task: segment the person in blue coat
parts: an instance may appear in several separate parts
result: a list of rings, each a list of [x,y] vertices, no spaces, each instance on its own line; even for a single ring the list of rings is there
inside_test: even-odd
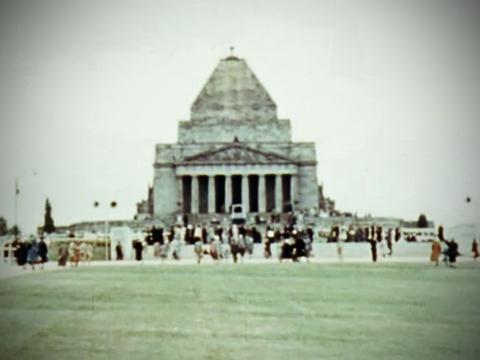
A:
[[[27,253],[27,263],[31,265],[33,270],[35,269],[34,265],[39,255],[39,250],[37,242],[35,238],[36,237],[32,237],[31,245],[30,246]]]

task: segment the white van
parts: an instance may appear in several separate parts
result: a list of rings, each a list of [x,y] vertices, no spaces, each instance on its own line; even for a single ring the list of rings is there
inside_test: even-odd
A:
[[[246,213],[244,209],[242,204],[235,204],[231,206],[230,216],[232,224],[244,224],[246,221]]]

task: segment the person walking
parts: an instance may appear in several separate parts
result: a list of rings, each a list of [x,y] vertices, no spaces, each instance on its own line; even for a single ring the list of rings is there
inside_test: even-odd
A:
[[[439,240],[437,239],[435,239],[432,244],[431,250],[430,261],[434,262],[436,267],[437,266],[439,265],[439,261],[440,255],[442,251],[441,245]]]
[[[222,245],[222,251],[223,251],[222,255],[223,259],[228,259],[230,255],[230,251],[229,240],[228,232],[226,229],[222,229],[221,233]]]
[[[41,269],[43,269],[46,262],[48,262],[48,248],[46,243],[45,242],[43,237],[41,237],[38,246],[38,254],[41,260]]]
[[[197,264],[200,264],[202,260],[203,256],[203,243],[201,239],[202,238],[196,238],[196,240],[194,246],[194,251],[196,255],[197,259]]]
[[[215,262],[218,263],[220,262],[222,252],[221,249],[221,243],[218,235],[214,235],[213,239],[210,244],[210,255]]]
[[[71,266],[72,268],[73,266],[77,267],[80,259],[80,248],[79,244],[74,241],[73,241],[69,243],[68,254]]]
[[[116,260],[118,261],[122,261],[124,256],[123,255],[123,248],[119,241],[118,240],[116,247],[115,246],[116,256]],[[157,242],[156,244],[158,244]]]
[[[138,261],[142,261],[142,257],[143,247],[142,243],[137,239],[138,240],[135,240],[133,245],[135,252],[135,260]]]
[[[478,242],[477,244],[476,238],[474,238],[472,244],[472,255],[474,260],[476,261],[479,256],[480,256],[478,246]]]
[[[383,231],[381,226],[378,226],[376,229],[376,240],[380,247],[380,251],[383,258],[387,257],[386,256],[386,252],[385,245],[383,241]]]
[[[388,256],[392,256],[393,252],[393,229],[390,228],[387,233],[386,241],[388,250]]]
[[[397,242],[401,239],[402,235],[401,231],[399,227],[398,226],[395,230],[395,234],[394,236],[395,242]]]
[[[458,245],[453,238],[451,241],[445,240],[445,242],[447,246],[446,254],[448,258],[448,265],[451,267],[455,267],[456,259],[460,254],[458,251]]]
[[[63,243],[59,246],[58,253],[58,266],[66,266],[66,265],[68,258],[68,249],[66,244],[64,243]]]
[[[337,256],[339,261],[343,261],[343,242],[344,244],[346,234],[344,229],[343,228],[340,232],[339,230],[339,234],[336,239],[336,244]]]
[[[178,260],[180,260],[181,254],[181,240],[180,236],[181,236],[179,231],[176,231],[171,242],[172,246],[172,255],[173,259]]]
[[[372,261],[375,262],[377,261],[377,242],[375,238],[370,238],[369,241],[371,247],[371,251]]]
[[[312,248],[313,250],[312,241],[310,237],[311,236],[306,236],[302,239],[304,239],[305,249],[305,256],[308,263],[312,254]]]
[[[80,244],[80,260],[81,260],[83,264],[85,264],[87,257],[87,245],[83,240]]]
[[[264,255],[265,259],[267,259],[271,258],[272,254],[271,247],[272,242],[274,242],[274,231],[267,227],[267,231],[266,236],[264,240]]]
[[[93,246],[91,243],[87,243],[86,246],[86,260],[89,265],[90,263],[93,258],[94,247]]]
[[[17,264],[17,265],[21,266],[25,269],[26,268],[27,258],[28,246],[24,240],[20,240],[15,250],[14,254],[16,258]]]
[[[27,253],[27,263],[31,265],[33,271],[34,269],[35,271],[35,267],[34,265],[37,260],[38,256],[38,245],[36,241],[35,237],[32,236],[32,238],[30,246]]]

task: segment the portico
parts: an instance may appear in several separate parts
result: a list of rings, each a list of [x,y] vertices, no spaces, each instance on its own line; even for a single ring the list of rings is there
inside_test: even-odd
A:
[[[213,169],[208,172],[200,170],[190,172],[190,174],[177,176],[177,186],[181,187],[182,199],[182,213],[203,214],[227,213],[231,205],[242,204],[245,210],[250,213],[264,213],[274,211],[280,213],[291,209],[297,195],[296,182],[296,174],[292,171],[285,170],[276,174],[267,169],[263,172],[252,173],[246,172],[239,173],[234,169],[227,173],[222,173]]]

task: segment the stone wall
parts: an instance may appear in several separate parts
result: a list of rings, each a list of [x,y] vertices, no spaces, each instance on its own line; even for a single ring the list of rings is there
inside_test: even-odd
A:
[[[248,121],[220,121],[213,122],[205,122],[183,121],[179,123],[178,134],[178,143],[228,142],[232,142],[236,136],[240,142],[287,142],[291,141],[291,128],[289,120],[276,120],[256,122]]]
[[[298,166],[298,182],[299,208],[309,208],[318,207],[318,190],[316,170],[316,166]]]
[[[155,169],[154,184],[154,214],[162,220],[172,216],[178,209],[177,200],[176,182],[175,171],[173,165],[168,167],[160,167]]]
[[[296,161],[316,163],[316,157],[315,144],[312,142],[284,142],[282,143],[272,143],[246,144],[247,146],[258,149],[263,151],[276,153],[284,156]]]
[[[393,228],[402,227],[402,220],[398,218],[386,217],[349,217],[343,216],[321,217],[315,217],[305,216],[305,223],[314,223],[318,226],[325,228],[330,228],[335,225],[342,226],[348,226],[352,224],[356,227],[360,227],[362,228],[369,227],[373,225],[380,226],[385,229],[389,228]]]
[[[315,143],[305,142],[298,143],[290,142],[247,142],[244,144],[248,147],[265,152],[274,153],[290,158],[295,161],[306,162],[311,162],[312,166],[316,162]],[[157,144],[156,148],[155,161],[157,163],[169,164],[181,161],[185,158],[204,152],[222,148],[232,142],[216,142],[214,143],[200,143],[178,144]]]
[[[182,201],[182,195],[180,187],[180,182],[176,177],[183,175],[191,175],[252,174],[299,174],[295,178],[295,189],[292,195],[297,201],[298,208],[307,208],[318,207],[318,185],[316,173],[315,143],[271,142],[251,142],[243,143],[246,147],[269,153],[277,154],[288,158],[293,161],[287,164],[277,163],[251,164],[247,163],[238,164],[218,165],[194,163],[190,160],[185,162],[186,158],[206,152],[228,147],[229,143],[218,143],[163,144],[157,144],[156,151],[154,190],[154,202],[155,206],[154,213],[157,218],[171,216],[179,210],[178,202]]]

